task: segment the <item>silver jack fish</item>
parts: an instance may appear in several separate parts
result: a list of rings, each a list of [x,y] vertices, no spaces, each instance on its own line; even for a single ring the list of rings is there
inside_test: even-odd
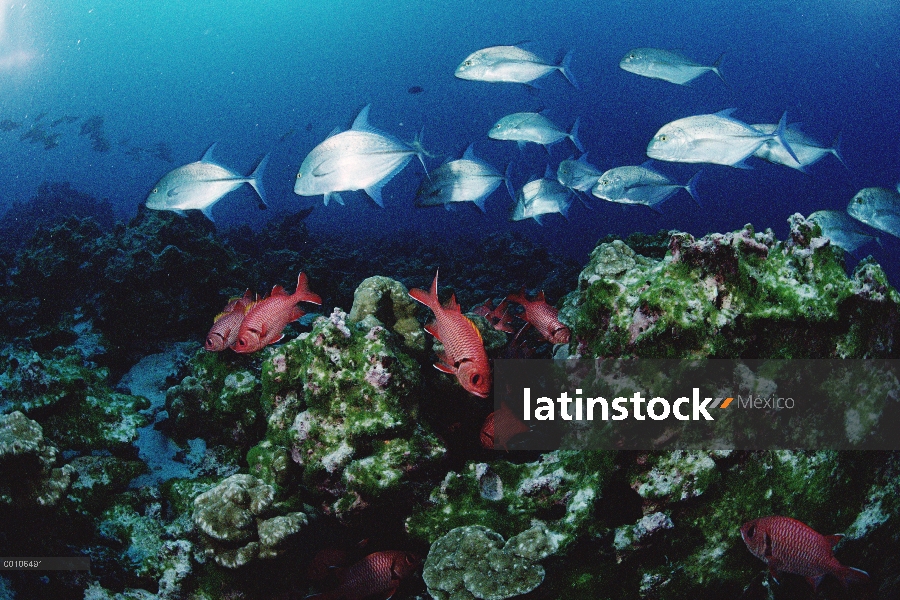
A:
[[[568,137],[580,152],[584,152],[584,148],[578,138],[578,132],[579,118],[576,119],[569,134],[540,113],[528,112],[509,114],[502,118],[492,126],[488,134],[491,139],[516,141],[521,150],[526,142],[531,142],[547,146],[557,142]]]
[[[743,161],[755,153],[764,142],[773,140],[780,144],[798,164],[800,161],[785,139],[786,113],[782,117],[774,133],[765,133],[730,116],[735,109],[727,109],[716,113],[700,115],[683,118],[664,125],[655,135],[648,145],[647,150],[648,157],[659,160],[674,162],[719,164],[747,169],[752,168]]]
[[[626,71],[650,78],[658,79],[681,85],[685,85],[706,72],[713,71],[721,80],[725,81],[719,69],[722,57],[721,55],[712,66],[701,65],[675,52],[652,48],[638,48],[630,51],[621,59],[619,66]]]
[[[463,202],[472,202],[484,212],[486,198],[494,192],[502,181],[506,182],[507,190],[514,201],[515,197],[509,179],[510,164],[504,177],[491,166],[475,157],[471,144],[460,159],[446,162],[424,179],[416,194],[416,205],[421,207],[443,205],[449,210],[454,203]]]
[[[900,183],[897,190],[877,187],[865,188],[858,192],[850,202],[846,210],[850,216],[874,228],[900,238]]]
[[[406,166],[413,156],[417,156],[425,168],[423,155],[427,154],[423,148],[418,137],[411,144],[407,144],[368,125],[369,104],[361,110],[348,131],[333,134],[318,145],[306,156],[299,170],[293,191],[300,196],[313,196],[322,194],[326,207],[331,199],[344,204],[339,192],[346,191],[364,190],[379,206],[384,207],[381,192],[383,186]]]
[[[841,135],[839,134],[830,148],[823,146],[803,133],[797,128],[797,124],[788,125],[783,137],[797,156],[798,161],[794,160],[780,144],[773,140],[767,141],[753,154],[757,157],[770,162],[787,166],[805,172],[807,167],[817,162],[829,154],[834,155],[844,166],[848,168],[840,152]],[[754,124],[752,127],[765,133],[775,133],[778,126],[774,124]]]
[[[855,220],[842,211],[822,210],[811,214],[808,219],[819,225],[824,236],[830,239],[833,244],[852,254],[860,247],[871,241],[875,241],[881,245],[879,238],[865,231],[859,222]]]
[[[268,160],[268,155],[264,156],[249,177],[243,177],[213,162],[212,154],[216,145],[214,142],[206,151],[200,161],[181,166],[169,172],[159,180],[146,199],[146,207],[157,210],[169,210],[181,214],[186,210],[199,210],[212,221],[211,207],[224,196],[245,183],[250,184],[259,196],[262,209],[267,206],[261,177]]]
[[[701,171],[695,174],[686,185],[679,185],[666,176],[651,168],[652,161],[647,161],[641,166],[626,166],[610,169],[602,174],[591,191],[593,195],[604,200],[626,204],[642,204],[657,210],[656,206],[664,201],[682,189],[686,190],[695,202],[700,205],[696,185]]]
[[[462,79],[474,81],[520,83],[535,86],[534,81],[554,71],[559,71],[574,87],[578,87],[569,67],[573,51],[569,51],[558,65],[549,64],[534,54],[515,45],[490,47],[479,50],[469,55],[456,69],[455,76]]]
[[[512,212],[510,220],[517,221],[533,218],[538,224],[542,224],[542,216],[546,214],[558,213],[567,218],[568,211],[574,199],[571,191],[552,178],[553,174],[548,165],[544,178],[536,179],[528,182],[520,189],[517,195],[517,203]]]
[[[588,156],[586,152],[580,156],[577,160],[570,158],[562,161],[558,167],[557,172],[557,179],[559,183],[573,190],[584,192],[590,191],[596,184],[602,174],[598,168],[588,162]]]

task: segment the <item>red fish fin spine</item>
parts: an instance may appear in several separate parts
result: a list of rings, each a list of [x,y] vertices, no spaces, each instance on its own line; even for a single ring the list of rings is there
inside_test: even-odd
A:
[[[542,303],[540,302],[546,303],[545,295],[543,290],[541,290],[534,301],[540,303]]]
[[[450,311],[457,312],[461,312],[461,308],[455,296],[455,293],[453,293],[450,298],[446,305],[444,305],[444,308]]]
[[[299,319],[306,314],[303,310],[296,306],[294,306],[291,311],[289,318],[289,322],[295,321]]]
[[[449,374],[455,374],[455,370],[448,365],[442,362],[438,362],[433,365],[437,370]]]
[[[272,290],[269,297],[282,296],[288,296],[284,289],[281,285],[275,285]]]
[[[440,341],[440,337],[438,333],[438,329],[435,322],[432,322],[424,326],[425,331],[433,336]]]
[[[841,565],[834,573],[836,577],[840,580],[844,588],[848,588],[852,584],[866,583],[869,579],[868,573],[862,570]]]
[[[825,540],[829,545],[829,546],[833,548],[843,539],[844,535],[842,534],[836,534],[832,535],[828,535],[824,536]]]

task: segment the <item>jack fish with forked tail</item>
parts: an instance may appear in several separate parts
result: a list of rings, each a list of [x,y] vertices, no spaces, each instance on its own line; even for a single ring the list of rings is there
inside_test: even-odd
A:
[[[331,591],[307,597],[306,600],[362,600],[368,598],[391,598],[398,588],[402,580],[410,575],[417,569],[421,562],[414,553],[402,551],[382,551],[370,554],[346,569],[341,579],[341,584]]]
[[[480,397],[488,397],[492,383],[490,365],[480,332],[471,320],[463,315],[454,294],[445,306],[440,303],[437,292],[438,274],[436,273],[429,293],[419,289],[411,289],[408,294],[415,300],[430,308],[435,313],[435,319],[424,328],[444,345],[444,352],[434,366],[440,371],[455,375],[462,386],[468,392]]]
[[[215,317],[213,326],[208,333],[204,346],[205,351],[218,352],[232,347],[237,340],[240,327],[245,315],[253,304],[249,288],[242,297],[231,299],[222,312]]]
[[[285,326],[303,316],[306,313],[295,305],[302,301],[321,305],[321,297],[310,291],[306,275],[301,272],[298,277],[297,286],[294,294],[288,295],[281,285],[276,285],[268,297],[254,304],[244,317],[235,343],[232,347],[237,353],[249,353],[257,351],[268,345],[276,342],[283,338],[282,332]]]
[[[790,517],[778,516],[769,516],[752,520],[742,525],[740,530],[742,538],[750,551],[757,557],[766,562],[774,580],[780,571],[804,576],[815,591],[827,573],[837,577],[846,589],[850,583],[865,582],[870,578],[865,571],[842,565],[833,555],[833,548],[844,535],[822,535],[803,523]]]

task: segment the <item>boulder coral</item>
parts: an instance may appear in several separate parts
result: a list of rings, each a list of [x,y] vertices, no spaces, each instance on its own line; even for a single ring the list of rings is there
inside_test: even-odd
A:
[[[416,318],[417,305],[410,297],[407,289],[402,283],[384,276],[374,276],[363,280],[356,289],[351,310],[347,318],[347,322],[358,323],[371,314],[376,318],[388,329],[401,337],[405,346],[413,351],[422,351],[425,347],[425,332]]]
[[[14,508],[25,508],[35,506],[52,506],[58,503],[69,487],[74,470],[69,464],[56,467],[57,449],[46,443],[41,426],[20,412],[16,411],[5,415],[0,415],[0,505],[8,505]]]

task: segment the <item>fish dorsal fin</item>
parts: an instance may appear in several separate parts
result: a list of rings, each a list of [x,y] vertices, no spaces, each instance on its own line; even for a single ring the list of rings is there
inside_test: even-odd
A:
[[[578,159],[578,162],[585,163],[583,164],[588,164],[588,152],[584,152]]]
[[[269,297],[284,296],[289,296],[281,285],[275,285],[272,290]]]
[[[480,331],[473,321],[467,317],[466,318],[466,319],[478,337],[479,342],[483,344],[483,339]]]
[[[650,171],[655,171],[654,166],[654,160],[652,159],[648,159],[648,160],[641,164],[640,166],[645,169],[652,170]]]
[[[224,311],[219,313],[214,317],[213,322],[214,323],[218,322],[220,320],[224,317],[232,313],[230,312],[232,311]]]
[[[443,307],[448,310],[462,313],[461,312],[461,308],[455,296],[455,293],[453,293],[447,303]]]
[[[540,302],[546,303],[544,292],[542,289],[534,300],[534,302],[542,303]]]
[[[371,128],[368,122],[368,117],[371,105],[372,104],[367,104],[360,112],[355,119],[351,127],[351,130],[362,131],[370,131]]]
[[[737,109],[735,108],[728,108],[714,113],[715,116],[726,118],[731,118],[731,114]]]
[[[841,540],[845,536],[842,534],[836,534],[832,535],[828,535],[824,536],[825,540],[829,545],[830,547],[834,548]]]
[[[337,126],[336,125],[326,137],[326,139],[327,139],[336,135],[341,132],[341,128]]]
[[[474,143],[471,143],[466,149],[462,157],[463,159],[473,161],[479,160],[475,157],[473,149]]]
[[[217,142],[213,142],[206,151],[201,158],[201,162],[210,163],[215,163],[212,159],[212,155],[214,150],[217,145]]]

